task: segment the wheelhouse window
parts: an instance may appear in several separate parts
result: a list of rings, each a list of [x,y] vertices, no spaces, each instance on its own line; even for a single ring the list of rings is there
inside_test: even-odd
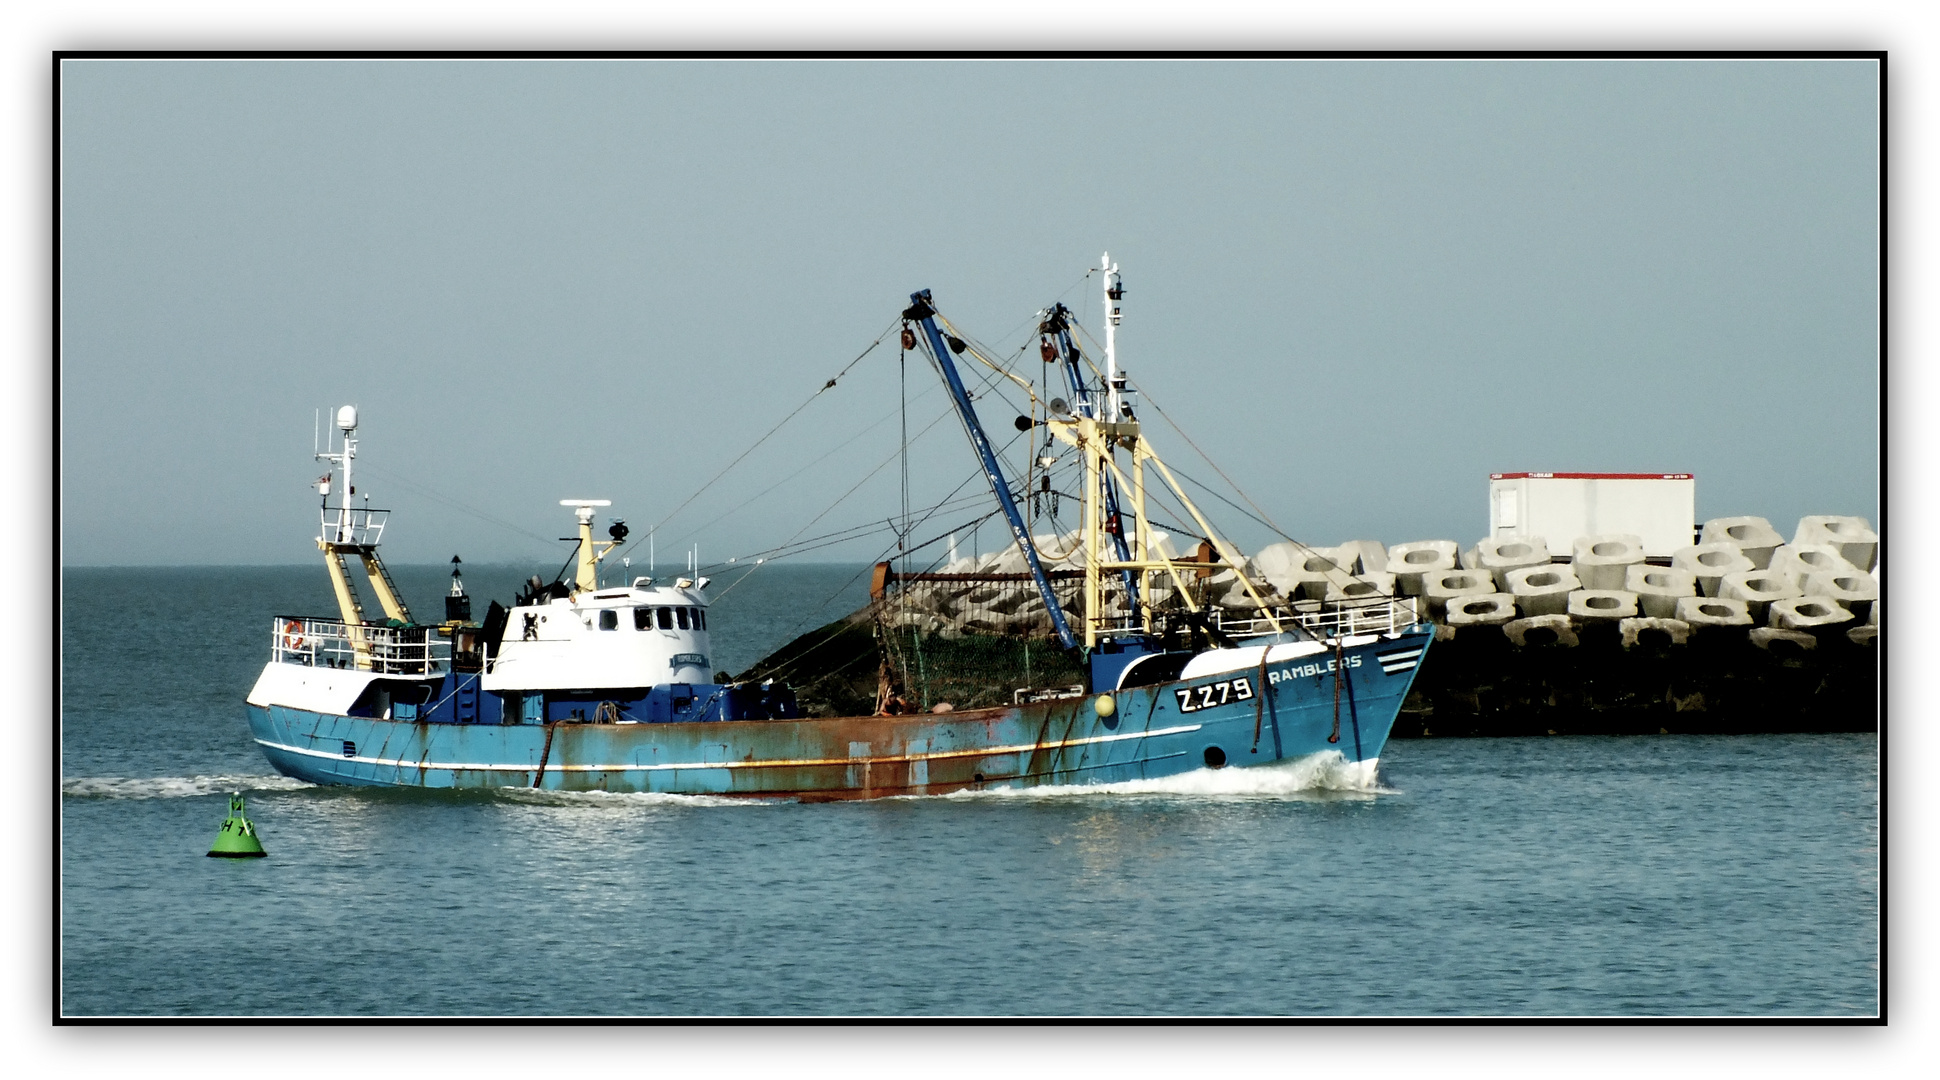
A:
[[[617,630],[619,623],[617,610],[609,609],[604,609],[599,612],[598,618],[599,628],[604,631]]]
[[[704,609],[698,608],[694,608],[692,616],[693,624],[696,630],[706,630],[705,612]]]
[[[663,607],[656,609],[657,613],[658,628],[665,630],[670,630],[674,628],[673,623],[673,617],[671,609]]]
[[[690,629],[689,612],[689,608],[681,607],[675,609],[678,628],[683,630]]]
[[[634,629],[644,631],[652,628],[653,609],[646,607],[638,607],[633,610]]]

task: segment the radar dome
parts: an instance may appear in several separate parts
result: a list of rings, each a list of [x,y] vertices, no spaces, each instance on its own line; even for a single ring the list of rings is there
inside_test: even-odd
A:
[[[347,405],[340,408],[336,415],[336,423],[339,428],[345,431],[354,430],[357,426],[358,420],[356,407],[352,405]]]

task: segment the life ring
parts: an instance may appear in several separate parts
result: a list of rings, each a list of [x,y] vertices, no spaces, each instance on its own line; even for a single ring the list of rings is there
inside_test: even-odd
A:
[[[303,624],[297,620],[287,620],[284,629],[283,643],[286,649],[293,651],[299,651],[305,648],[306,643],[303,633]]]

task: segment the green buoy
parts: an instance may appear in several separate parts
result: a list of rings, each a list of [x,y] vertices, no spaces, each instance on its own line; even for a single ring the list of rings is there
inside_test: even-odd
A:
[[[266,856],[253,825],[245,816],[243,800],[239,793],[231,793],[228,816],[223,821],[213,847],[206,853],[210,857],[237,858],[253,858]]]

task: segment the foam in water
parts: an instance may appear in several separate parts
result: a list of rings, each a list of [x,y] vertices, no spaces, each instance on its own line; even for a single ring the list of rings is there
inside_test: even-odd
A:
[[[279,775],[210,775],[206,776],[129,778],[113,777],[64,778],[62,788],[63,796],[83,798],[144,799],[199,797],[234,792],[302,790],[315,786],[303,781]]]
[[[1057,798],[1135,795],[1171,795],[1209,797],[1244,797],[1288,799],[1371,798],[1380,794],[1398,794],[1378,782],[1378,760],[1349,763],[1337,752],[1331,751],[1298,759],[1260,766],[1216,769],[1204,768],[1168,777],[1112,783],[993,788],[955,791],[940,798]]]

